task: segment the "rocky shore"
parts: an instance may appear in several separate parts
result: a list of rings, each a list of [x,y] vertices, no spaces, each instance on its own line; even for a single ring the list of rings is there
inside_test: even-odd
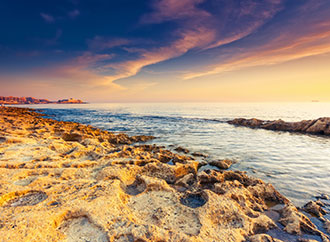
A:
[[[251,119],[238,118],[227,122],[227,123],[239,126],[243,126],[253,128],[260,128],[269,130],[280,131],[298,132],[303,133],[309,134],[324,135],[330,135],[330,118],[326,117],[313,120],[305,120],[297,122],[286,122],[280,119],[272,121],[266,121],[253,118]]]
[[[248,176],[244,172],[225,170],[232,163],[228,160],[213,162],[220,170],[198,170],[204,164],[184,153],[190,152],[183,148],[178,149],[178,153],[171,152],[163,147],[142,143],[154,138],[150,136],[136,136],[130,137],[124,134],[115,134],[89,126],[71,122],[62,122],[44,118],[38,112],[28,109],[5,107],[0,110],[0,241],[124,241],[131,242],[154,241],[200,241],[245,242],[318,241],[330,241],[326,230],[330,228],[329,222],[325,217],[321,202],[312,202],[299,210],[270,184]],[[321,227],[313,224],[307,214],[320,217]]]

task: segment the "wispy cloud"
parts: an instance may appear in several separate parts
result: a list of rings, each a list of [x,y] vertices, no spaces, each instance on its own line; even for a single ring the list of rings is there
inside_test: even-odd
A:
[[[125,88],[117,84],[108,82],[108,77],[99,74],[90,66],[95,66],[98,62],[111,59],[113,56],[110,54],[94,54],[90,52],[85,52],[80,55],[70,60],[53,65],[54,66],[36,68],[32,70],[28,75],[32,75],[41,78],[47,79],[49,83],[58,83],[58,86],[67,82],[72,84],[72,86],[88,88],[102,87],[107,82],[107,86],[117,90],[124,90]]]
[[[201,47],[205,46],[208,43],[214,38],[214,33],[209,31],[208,29],[198,28],[200,29],[191,30],[181,33],[179,39],[175,41],[170,45],[152,49],[147,50],[143,49],[137,49],[140,55],[138,59],[111,64],[104,67],[107,68],[112,68],[116,70],[116,74],[112,76],[108,76],[108,81],[113,82],[120,79],[125,78],[136,75],[143,67],[158,63],[172,58],[180,56],[185,53],[192,48]]]
[[[218,74],[223,72],[239,70],[243,68],[258,66],[272,65],[306,57],[328,53],[330,52],[330,24],[329,21],[327,25],[324,23],[318,26],[324,26],[327,28],[316,29],[307,34],[299,36],[286,32],[275,37],[270,41],[257,47],[241,50],[240,54],[235,53],[230,59],[217,62],[212,65],[205,67],[203,71],[186,73],[182,78],[185,80],[211,75]]]
[[[158,0],[153,3],[153,12],[144,15],[141,19],[141,24],[157,24],[168,21],[176,21],[177,27],[170,35],[176,38],[172,43],[166,46],[143,49],[132,47],[125,47],[125,50],[132,52],[137,51],[141,56],[134,60],[124,61],[105,66],[105,68],[111,68],[115,70],[115,75],[109,76],[109,80],[114,81],[136,75],[144,67],[184,55],[190,50],[205,50],[221,46],[243,38],[252,33],[275,15],[281,8],[282,4],[282,0],[267,0],[261,4],[251,0],[245,1],[243,5],[233,6],[230,3],[230,12],[223,12],[219,15],[215,12],[209,12],[202,8],[202,4],[207,0],[183,0],[179,1],[173,0]],[[106,41],[104,38],[97,37],[89,41],[89,46],[94,48],[103,49],[132,44],[132,42],[126,39],[115,39]],[[227,29],[226,22],[232,26],[232,29]],[[245,23],[246,27],[240,26]],[[220,6],[217,6],[220,12]]]
[[[181,1],[173,0],[158,0],[153,3],[154,12],[144,15],[141,20],[142,23],[159,23],[165,21],[181,19],[189,19],[193,17],[198,17],[200,18],[211,15],[207,12],[198,8],[199,7],[195,6],[205,1],[203,0],[179,0]]]
[[[55,21],[55,19],[52,15],[44,13],[40,13],[40,15],[46,22],[50,23],[54,23]]]

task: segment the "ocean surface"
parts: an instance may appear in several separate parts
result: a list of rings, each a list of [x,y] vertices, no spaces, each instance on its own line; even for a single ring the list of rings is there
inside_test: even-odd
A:
[[[54,119],[66,121],[73,121],[88,124],[114,132],[122,132],[132,135],[152,135],[158,137],[151,142],[173,149],[173,145],[187,148],[193,152],[200,152],[210,155],[206,160],[223,159],[232,159],[238,161],[230,169],[246,171],[250,175],[271,183],[283,194],[289,198],[297,206],[301,206],[319,194],[330,194],[330,137],[263,130],[229,125],[226,121],[236,118],[257,118],[267,120],[282,119],[286,121],[297,121],[322,117],[330,117],[330,103],[152,103],[108,103],[106,104],[92,104],[68,105],[64,104],[38,105],[30,105],[29,107],[43,109],[44,113]]]

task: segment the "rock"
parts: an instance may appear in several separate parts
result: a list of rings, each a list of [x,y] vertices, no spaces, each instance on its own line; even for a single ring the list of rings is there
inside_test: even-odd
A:
[[[309,239],[300,238],[299,237],[298,242],[319,242],[317,240]]]
[[[189,153],[189,150],[185,148],[178,146],[180,147],[178,147],[174,149],[175,151],[187,154]]]
[[[316,196],[317,199],[328,200],[330,200],[329,196],[325,194],[321,194],[320,196]]]
[[[326,228],[327,233],[329,233],[330,235],[330,221],[327,219],[325,219],[324,226],[325,230]]]
[[[324,118],[320,118],[315,120],[305,120],[298,122],[286,122],[280,119],[272,121],[267,121],[256,119],[249,119],[239,118],[232,120],[228,121],[228,123],[238,126],[243,126],[253,128],[259,128],[277,131],[281,131],[298,132],[312,134],[326,135],[330,135],[330,120],[329,116]]]
[[[6,142],[7,138],[6,140],[6,137],[1,137],[0,135],[0,144]]]
[[[258,127],[263,124],[264,121],[258,119],[252,118],[254,119],[251,119],[238,118],[230,121],[228,121],[229,124],[245,126],[250,127]]]
[[[179,186],[182,186],[187,188],[193,185],[193,184],[196,180],[194,174],[192,173],[190,173],[186,175],[185,176],[178,180],[177,180],[175,184]]]
[[[304,205],[302,209],[306,212],[314,215],[318,217],[321,217],[326,214],[326,211],[319,205],[321,204],[313,201],[311,201],[309,202],[308,203]]]
[[[281,240],[272,238],[270,235],[264,234],[256,234],[258,235],[254,235],[249,238],[249,241],[252,242],[284,242]]]
[[[195,152],[191,154],[192,156],[199,157],[204,157],[205,158],[209,156],[207,155],[199,152]]]
[[[146,142],[155,138],[154,136],[138,135],[140,136],[132,136],[131,139],[134,143],[137,142]]]
[[[226,159],[224,160],[211,161],[209,164],[217,167],[220,169],[229,169],[230,167],[233,163],[233,161]]]
[[[326,135],[330,135],[330,118],[319,118],[321,119],[317,119],[310,127],[309,126],[306,130],[307,133],[322,134]]]
[[[321,235],[322,233],[317,228],[309,219],[308,217],[301,213],[299,213],[295,206],[291,205],[293,204],[288,204],[286,207],[281,210],[280,211],[281,217],[279,221],[284,226],[284,230],[289,233],[293,234],[297,234],[299,235],[303,233],[303,232],[317,235]]]
[[[160,241],[210,242],[215,241],[229,242],[258,241],[278,241],[265,234],[274,227],[282,232],[282,228],[276,225],[277,219],[289,233],[310,233],[322,237],[323,241],[327,241],[327,237],[270,184],[264,183],[262,180],[247,176],[245,172],[225,170],[205,170],[198,172],[199,163],[187,156],[174,153],[160,146],[147,144],[131,145],[133,143],[148,140],[148,136],[140,136],[130,137],[125,134],[116,134],[81,124],[70,122],[61,122],[44,118],[30,109],[12,108],[0,108],[0,133],[8,139],[0,145],[0,241],[143,241],[147,242]],[[283,206],[275,218],[267,215],[267,202],[277,203]],[[20,142],[8,142],[9,138]],[[79,142],[66,142],[62,136],[67,140]],[[324,226],[329,226],[325,221]]]
[[[66,141],[77,142],[81,142],[82,140],[82,135],[77,133],[65,133],[62,135],[62,139]]]

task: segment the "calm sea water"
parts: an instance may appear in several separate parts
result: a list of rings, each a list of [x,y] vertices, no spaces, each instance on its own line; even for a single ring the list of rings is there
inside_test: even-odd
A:
[[[228,125],[225,121],[239,117],[248,118],[254,117],[267,120],[282,119],[288,121],[297,121],[305,119],[313,119],[321,117],[330,117],[330,103],[164,103],[112,104],[56,105],[34,105],[30,107],[44,109],[45,113],[59,120],[80,122],[115,132],[124,132],[130,135],[152,135],[158,137],[151,142],[169,147],[173,145],[186,147],[190,150],[209,154],[208,160],[228,158],[237,160],[236,164],[232,166],[232,170],[242,170],[253,176],[271,183],[283,194],[293,201],[297,206],[301,206],[318,194],[330,194],[330,137],[326,137],[253,129]]]

